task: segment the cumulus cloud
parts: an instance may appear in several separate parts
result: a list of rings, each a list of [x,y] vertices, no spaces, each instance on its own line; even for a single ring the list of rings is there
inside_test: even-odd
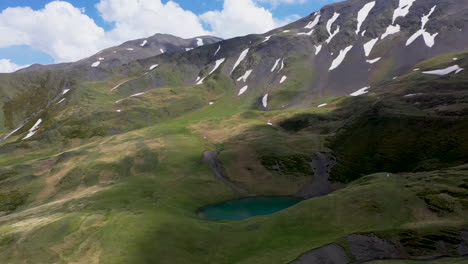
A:
[[[293,16],[281,19],[275,18],[270,11],[260,6],[258,1],[295,3],[303,0],[224,0],[223,10],[209,11],[199,16],[190,11],[184,9],[174,0],[164,3],[160,0],[101,0],[95,5],[104,21],[113,23],[113,28],[107,32],[96,24],[94,20],[87,16],[82,8],[78,8],[67,2],[58,0],[48,3],[42,10],[34,10],[28,7],[7,8],[0,13],[0,35],[4,37],[0,38],[0,48],[16,45],[28,45],[53,57],[56,62],[75,61],[89,56],[105,48],[133,39],[148,37],[156,33],[166,33],[186,38],[204,35],[213,35],[226,38],[255,33],[262,33],[283,25],[299,17]]]
[[[0,47],[6,47],[14,45],[28,45],[34,48],[45,52],[53,57],[56,62],[71,61],[83,58],[111,44],[110,42],[106,41],[104,30],[95,24],[93,20],[86,15],[79,9],[67,2],[59,1],[54,1],[46,5],[44,9],[36,11],[28,7],[7,8],[0,13],[0,34],[2,37],[0,40]]]
[[[288,22],[290,20],[279,20],[275,19],[270,11],[260,6],[251,0],[224,0],[223,10],[219,11],[210,11],[205,13],[200,16],[201,20],[210,26],[213,34],[214,35],[225,38],[232,37],[254,33],[263,33]]]
[[[25,65],[21,66],[16,64],[12,62],[8,59],[0,59],[0,73],[9,73],[14,72],[22,68],[29,66],[30,65]]]
[[[165,33],[187,38],[210,34],[203,27],[199,19],[195,14],[180,7],[176,2],[168,1],[165,5],[159,0],[101,0],[96,6],[104,19],[109,22],[114,22],[115,26],[108,34],[111,39],[121,41],[132,39],[146,37],[158,33]]]

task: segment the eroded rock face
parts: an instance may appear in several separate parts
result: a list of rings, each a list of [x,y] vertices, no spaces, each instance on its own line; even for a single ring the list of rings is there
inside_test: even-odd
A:
[[[314,174],[312,181],[301,189],[296,195],[301,198],[308,199],[315,197],[323,196],[328,194],[333,191],[332,184],[328,181],[331,171],[336,164],[336,158],[330,153],[317,153],[316,157],[310,163],[310,165]]]
[[[345,264],[350,262],[350,258],[347,255],[344,249],[340,246],[336,244],[331,244],[315,249],[308,252],[304,254],[294,261],[290,262],[292,264]]]
[[[458,253],[459,254],[463,256],[468,255],[468,229],[463,229],[465,230],[462,230],[460,235],[462,240],[462,242],[457,249]]]
[[[202,162],[203,162],[210,166],[211,169],[217,178],[222,181],[228,185],[233,189],[242,194],[247,194],[247,191],[240,187],[236,185],[231,181],[228,179],[225,173],[225,170],[222,163],[217,156],[217,153],[213,151],[206,151],[203,153]]]
[[[346,239],[348,242],[351,253],[357,261],[366,261],[384,259],[394,259],[405,258],[405,254],[395,245],[376,236],[371,234],[355,234],[347,237]]]

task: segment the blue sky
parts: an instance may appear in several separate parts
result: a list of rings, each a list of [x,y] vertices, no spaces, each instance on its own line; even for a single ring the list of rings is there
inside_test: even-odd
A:
[[[174,6],[166,0],[77,0],[55,1],[61,4],[45,6],[53,1],[50,0],[0,0],[0,34],[11,36],[12,39],[0,40],[0,71],[6,72],[2,68],[2,63],[10,63],[13,68],[35,63],[46,64],[68,61],[73,61],[92,54],[101,49],[130,39],[141,38],[158,33],[170,33],[183,37],[192,37],[197,35],[210,34],[216,35],[226,38],[253,33],[260,33],[307,15],[334,1],[328,0],[172,0],[181,7]],[[165,21],[162,17],[166,14],[171,18],[184,22],[185,31],[179,27],[170,26],[175,22]],[[80,32],[86,38],[75,38],[73,31]],[[21,9],[17,7],[29,7],[33,10]],[[134,13],[126,14],[127,10],[134,10]],[[147,13],[145,21],[145,16],[140,16],[143,12]],[[159,21],[152,18],[161,17]],[[242,23],[235,21],[238,17]],[[6,8],[14,8],[6,12]],[[7,33],[1,32],[3,27]],[[79,52],[74,52],[79,47]]]

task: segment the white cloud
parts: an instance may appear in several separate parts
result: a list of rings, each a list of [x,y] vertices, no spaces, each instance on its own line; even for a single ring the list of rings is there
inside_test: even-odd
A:
[[[30,65],[23,65],[23,66],[15,64],[8,59],[0,59],[0,73],[9,73],[14,72],[22,68],[28,67]]]
[[[251,0],[224,0],[223,10],[219,11],[210,11],[200,15],[201,20],[210,26],[213,34],[220,37],[226,38],[244,35],[252,33],[263,33],[289,22],[289,19],[285,21],[275,19],[270,11],[260,6]]]
[[[112,39],[118,41],[123,41],[150,36],[156,33],[165,33],[187,38],[210,34],[203,27],[198,17],[190,11],[182,9],[176,2],[170,1],[164,4],[159,0],[101,0],[96,6],[104,19],[110,22],[115,22],[115,26],[107,35]]]
[[[299,16],[292,16],[281,19],[275,18],[270,11],[260,6],[258,1],[279,2],[301,2],[301,0],[224,0],[223,10],[207,12],[199,16],[181,7],[173,0],[164,3],[160,0],[101,0],[95,5],[104,20],[114,23],[114,27],[108,32],[97,25],[94,20],[87,16],[82,8],[78,8],[65,1],[53,1],[49,3],[41,10],[34,10],[29,7],[23,7],[7,8],[0,13],[0,48],[16,45],[28,45],[35,49],[45,52],[54,58],[55,62],[75,61],[89,56],[103,49],[132,39],[148,37],[156,33],[164,33],[186,38],[204,35],[213,35],[226,38],[255,33],[262,33],[295,20]],[[205,30],[203,23],[209,28]]]
[[[69,3],[61,1],[55,1],[46,5],[44,9],[36,11],[28,7],[6,8],[0,15],[0,47],[6,47],[14,45],[28,45],[34,48],[45,52],[50,55],[58,62],[77,60],[96,52],[111,43],[106,42],[104,38],[105,34],[104,30],[96,25],[93,20]]]

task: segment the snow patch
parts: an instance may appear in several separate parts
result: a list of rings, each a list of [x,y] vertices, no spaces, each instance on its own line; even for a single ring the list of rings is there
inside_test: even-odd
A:
[[[358,18],[357,16],[358,22],[357,27],[356,34],[358,34],[363,23],[366,19],[368,16],[370,12],[374,7],[376,3],[375,0],[364,5],[362,9],[358,12]]]
[[[374,38],[376,39],[373,39],[364,44],[364,48],[366,57],[368,57],[370,54],[373,48],[378,41],[379,38]]]
[[[29,138],[36,134],[37,131],[39,126],[42,122],[42,119],[39,119],[33,126],[29,131],[28,134],[22,139],[24,140]]]
[[[194,49],[193,48],[185,48],[185,51],[189,51]]]
[[[119,113],[123,111],[119,109],[120,110],[116,110],[117,113]]]
[[[123,82],[122,82],[117,85],[110,90],[111,92],[117,89],[122,85],[127,82],[125,81]]]
[[[281,66],[279,70],[277,71],[279,72],[283,70],[285,65],[284,64],[284,57],[281,61]]]
[[[367,63],[372,64],[373,64],[381,60],[381,57],[380,57],[370,60],[366,60]]]
[[[370,87],[365,87],[363,88],[362,88],[355,92],[350,95],[353,96],[358,96],[363,95],[368,93],[368,89],[370,89]]]
[[[233,70],[232,68],[231,75],[234,71],[238,66],[246,57],[249,51],[249,48],[248,48],[241,52],[241,53],[238,59],[234,65]]]
[[[139,45],[142,47],[144,47],[147,43],[149,41],[145,40]]]
[[[285,30],[282,32],[286,33],[290,32],[290,30]]]
[[[321,104],[317,106],[319,108],[324,107],[328,105],[327,103],[323,103],[325,104]]]
[[[149,68],[150,71],[154,69],[160,65],[158,64],[153,64],[155,65],[151,65]]]
[[[204,43],[202,38],[197,38],[197,46],[199,47],[204,45]]]
[[[221,49],[221,45],[220,44],[214,54],[215,57]]]
[[[213,102],[209,102],[209,105],[213,105],[215,103]]]
[[[445,75],[449,74],[453,72],[455,72],[455,74],[457,74],[465,69],[457,65],[455,65],[448,67],[448,68],[436,70],[431,71],[427,71],[421,72],[425,74],[440,75]]]
[[[361,36],[364,37],[364,36],[367,31],[368,30],[364,30],[363,32],[362,30]]]
[[[424,41],[426,45],[430,48],[434,47],[435,41],[435,37],[440,33],[437,33],[431,34],[426,31],[425,26],[429,20],[429,18],[435,10],[436,6],[436,5],[432,7],[432,8],[428,14],[423,16],[421,19],[421,28],[417,31],[407,40],[406,45],[407,46],[411,45],[415,40],[421,36],[423,36]]]
[[[317,45],[319,46],[315,46],[315,55],[318,55],[320,52],[322,48],[322,45]]]
[[[406,16],[409,12],[409,10],[413,4],[416,0],[400,0],[398,8],[394,10],[392,24],[394,24],[397,18],[400,17],[406,17]]]
[[[95,61],[97,62],[92,63],[91,67],[95,68],[99,66],[101,62],[99,61]]]
[[[62,93],[62,95],[63,95],[67,94],[70,90],[71,89],[64,89]]]
[[[131,51],[135,50],[132,48],[127,48],[126,50]]]
[[[412,97],[420,95],[422,95],[422,93],[417,93],[413,94],[409,94],[402,96],[405,97]]]
[[[454,58],[451,60],[456,61],[458,60],[458,58]]]
[[[310,36],[313,34],[314,30],[313,28],[312,30],[311,30],[308,32],[303,32],[297,33],[297,35],[301,35]]]
[[[270,121],[272,120],[268,120],[267,125],[273,126],[272,125],[274,124]]]
[[[400,32],[401,28],[400,29],[400,25],[396,24],[398,25],[391,25],[387,27],[386,31],[381,37],[382,40],[386,38],[387,36]]]
[[[140,96],[145,94],[145,92],[140,92],[142,93],[137,93],[129,96],[129,98],[134,97]]]
[[[340,15],[339,13],[334,12],[334,13],[333,17],[329,20],[327,21],[326,28],[329,35],[329,37],[326,41],[326,43],[330,43],[331,39],[332,40],[337,33],[338,34],[340,30],[340,26],[337,26],[336,30],[333,32],[331,32],[332,25],[333,25]]]
[[[280,84],[284,82],[287,78],[287,76],[282,76],[281,81],[280,79]]]
[[[314,20],[308,23],[304,28],[309,29],[313,29],[319,22],[319,20],[321,15],[316,15]]]
[[[103,57],[99,57],[98,60],[101,61],[105,59]]]
[[[353,46],[351,45],[340,51],[340,53],[333,61],[330,68],[329,67],[329,71],[336,69],[343,61],[345,58],[347,54],[352,48]]]
[[[204,79],[205,79],[219,68],[219,67],[225,60],[225,58],[224,58],[217,60],[215,63],[215,67],[209,72],[207,76],[199,80],[196,84],[198,85],[203,83]]]
[[[267,108],[268,104],[268,94],[265,94],[262,99],[262,104],[264,108]]]
[[[277,59],[274,65],[271,70],[271,72],[275,72],[274,71],[277,67],[279,63],[281,60],[281,58],[280,58],[278,59]]]
[[[244,73],[245,74],[237,79],[238,82],[242,80],[244,82],[248,81],[247,80],[247,79],[253,71],[254,70],[248,70]]]
[[[415,72],[421,70],[419,69],[421,68],[416,68],[412,70]]]
[[[164,49],[160,49],[161,54],[164,54],[165,53]]]
[[[272,35],[265,37],[265,39],[261,42],[264,43],[266,42],[269,41],[272,36]]]
[[[67,98],[63,98],[58,102],[55,104],[57,105],[65,101],[66,99]]]
[[[238,96],[239,96],[246,92],[248,88],[247,84],[246,86],[245,86],[239,90]]]

